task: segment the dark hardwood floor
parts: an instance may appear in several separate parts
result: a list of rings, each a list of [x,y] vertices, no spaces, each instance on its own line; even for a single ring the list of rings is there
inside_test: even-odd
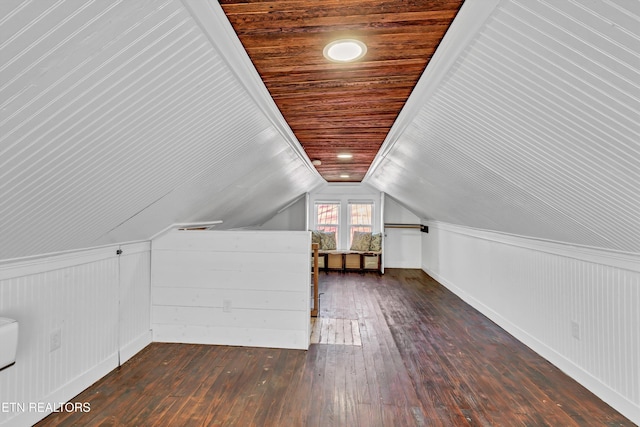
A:
[[[37,426],[202,426],[223,425],[246,426],[604,426],[632,426],[632,423],[419,270],[387,270],[386,275],[347,273],[332,273],[320,276],[321,318],[354,320],[358,322],[323,321],[322,335],[358,333],[361,341],[335,339],[336,344],[313,344],[308,351],[154,343],[75,398],[74,402],[90,402],[91,412],[55,413],[44,420]],[[339,330],[330,325],[349,325]]]

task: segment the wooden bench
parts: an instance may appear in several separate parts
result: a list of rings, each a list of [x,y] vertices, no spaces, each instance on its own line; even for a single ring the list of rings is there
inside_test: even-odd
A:
[[[334,250],[319,250],[319,266],[321,270],[328,271],[357,271],[361,272],[370,271],[377,271],[381,274],[381,251],[377,252],[369,251]]]

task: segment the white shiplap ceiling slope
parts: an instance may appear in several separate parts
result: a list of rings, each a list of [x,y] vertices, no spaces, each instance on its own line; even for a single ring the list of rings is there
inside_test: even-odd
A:
[[[633,0],[499,0],[466,2],[389,135],[364,181],[395,197],[423,218],[467,226],[633,253],[640,252],[640,2]],[[481,26],[477,24],[479,15],[487,15]],[[461,42],[461,33],[475,33]]]
[[[174,222],[224,220],[223,227],[238,227],[262,222],[294,198],[324,182],[313,167],[281,117],[253,69],[218,4],[187,1],[23,1],[3,0],[0,4],[0,218],[0,260],[91,246],[103,243],[145,239]],[[198,14],[209,13],[209,22],[203,22]]]
[[[131,1],[47,1],[5,0],[0,2],[0,243],[0,260],[116,242],[148,238],[172,223],[223,220],[223,228],[260,224],[293,199],[323,183],[277,110],[217,3],[203,0]],[[424,218],[485,229],[623,251],[640,252],[640,2],[633,0],[467,0],[402,112],[364,181],[386,192]]]

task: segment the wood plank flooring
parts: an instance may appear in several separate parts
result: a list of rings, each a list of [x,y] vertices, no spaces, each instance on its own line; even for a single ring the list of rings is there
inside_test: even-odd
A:
[[[339,319],[324,317],[311,317],[311,331],[310,344],[317,344],[353,345],[361,346],[362,344],[359,326],[357,319]]]
[[[92,410],[87,413],[56,413],[43,420],[38,426],[440,426],[632,426],[632,423],[419,270],[387,270],[386,274],[331,273],[320,277],[321,299],[319,325],[326,325],[326,344],[311,344],[309,351],[154,343],[75,398],[74,402],[89,402]],[[345,319],[356,321],[360,342],[357,346],[344,332]],[[343,319],[342,337],[328,332],[332,320]]]

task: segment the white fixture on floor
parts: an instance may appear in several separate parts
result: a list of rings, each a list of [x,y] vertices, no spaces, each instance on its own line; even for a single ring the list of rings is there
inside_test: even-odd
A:
[[[18,338],[18,323],[15,319],[4,318],[0,317],[0,370],[1,370],[8,366],[12,365],[15,361]]]

